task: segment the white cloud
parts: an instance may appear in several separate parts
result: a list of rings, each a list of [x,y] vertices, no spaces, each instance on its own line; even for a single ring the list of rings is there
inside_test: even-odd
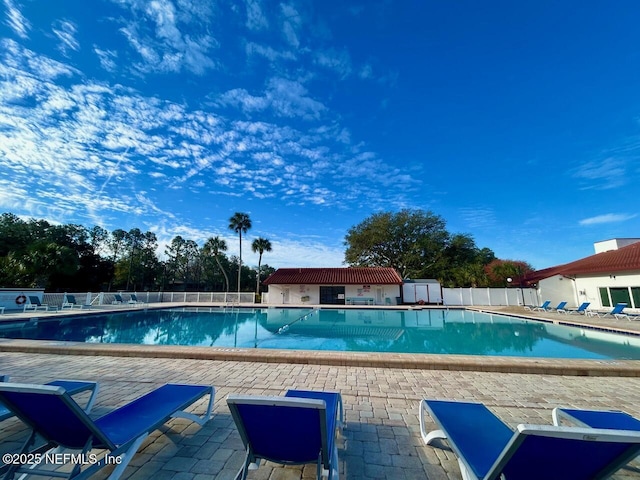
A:
[[[281,4],[281,10],[283,18],[282,23],[282,32],[288,44],[294,48],[300,48],[299,32],[302,24],[302,18],[297,9],[292,4]]]
[[[97,56],[100,62],[102,68],[109,72],[114,72],[118,69],[116,61],[118,57],[117,51],[107,50],[103,50],[98,47],[94,45],[93,49]]]
[[[579,221],[579,225],[586,226],[597,225],[601,224],[625,222],[626,221],[636,217],[638,214],[620,214],[608,213],[610,214],[605,214],[587,218]]]
[[[496,219],[494,210],[490,208],[478,206],[473,207],[468,207],[460,209],[460,215],[464,223],[465,228],[482,229],[496,225]]]
[[[278,116],[291,118],[296,117],[308,120],[318,119],[326,109],[322,103],[310,97],[306,88],[300,82],[277,77],[269,80],[264,96],[254,96],[244,89],[234,89],[226,92],[219,97],[218,102],[221,105],[236,107],[248,114],[263,111],[269,108]]]
[[[52,29],[55,35],[60,41],[58,48],[65,56],[68,55],[70,50],[77,51],[80,49],[80,45],[78,41],[75,37],[77,29],[73,22],[65,20],[58,20],[53,24]]]
[[[14,3],[12,0],[3,0],[7,11],[6,14],[5,24],[18,36],[23,39],[28,39],[28,32],[31,28],[30,23],[25,19],[20,10]]]
[[[602,160],[587,162],[574,170],[573,176],[586,182],[585,189],[612,189],[620,187],[626,183],[627,179],[626,171],[627,167],[626,163],[620,158],[609,157]]]
[[[334,71],[339,74],[341,78],[345,78],[351,74],[352,68],[350,56],[348,52],[344,49],[340,50],[330,49],[329,50],[317,51],[315,54],[315,64]]]
[[[261,6],[260,1],[256,0],[246,0],[246,5],[247,19],[246,26],[251,30],[259,30],[266,29],[269,25],[268,21],[262,10]]]
[[[296,60],[296,55],[291,51],[281,51],[277,50],[270,46],[266,46],[258,44],[254,42],[248,42],[245,47],[245,50],[248,56],[254,55],[261,56],[267,59],[272,62],[275,62],[281,60],[287,60],[289,61]]]
[[[136,66],[139,71],[146,73],[150,72],[175,73],[185,70],[200,75],[217,66],[211,56],[211,51],[218,47],[218,43],[214,37],[209,34],[207,28],[200,28],[201,34],[194,33],[187,35],[182,33],[181,27],[189,27],[190,32],[198,32],[198,24],[206,19],[198,15],[199,8],[191,8],[189,2],[177,2],[178,7],[170,0],[155,0],[151,2],[142,2],[132,1],[129,5],[132,11],[143,17],[139,20],[135,18],[119,30],[128,41],[131,47],[140,55],[142,62],[138,62]]]

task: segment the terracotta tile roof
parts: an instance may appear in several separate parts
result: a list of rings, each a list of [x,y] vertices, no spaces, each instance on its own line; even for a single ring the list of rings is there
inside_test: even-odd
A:
[[[402,284],[402,280],[398,273],[393,268],[373,267],[350,267],[348,268],[280,268],[266,279],[263,283],[266,285],[273,284],[308,284],[337,285],[360,284],[365,285]]]
[[[524,278],[525,282],[532,283],[556,275],[564,275],[568,276],[598,274],[612,274],[617,272],[634,271],[640,271],[640,242],[638,242],[615,250],[599,253],[573,262],[536,271],[531,273]]]

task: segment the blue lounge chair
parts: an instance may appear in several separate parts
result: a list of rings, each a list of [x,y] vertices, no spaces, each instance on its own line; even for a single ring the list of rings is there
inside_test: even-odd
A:
[[[82,465],[75,463],[66,478],[87,479],[106,464],[117,464],[110,477],[117,480],[123,472],[131,459],[146,437],[170,419],[176,417],[188,418],[202,425],[210,418],[215,392],[212,386],[167,384],[95,420],[91,419],[77,404],[62,387],[24,384],[0,383],[0,400],[33,430],[19,453],[24,454],[28,452],[38,434],[54,447],[81,451],[79,455],[86,456],[91,449],[105,449],[108,453],[98,461],[81,469]],[[5,478],[12,478],[15,473],[23,471],[30,474],[51,476],[51,471],[38,468],[25,468],[19,465],[10,465]],[[183,410],[208,394],[210,398],[205,416],[198,416]],[[114,458],[119,458],[119,462],[114,462]]]
[[[27,312],[27,310],[31,310],[36,311],[40,309],[47,311],[49,308],[47,304],[42,304],[39,298],[35,296],[30,295],[27,302],[25,303],[23,308],[23,312]]]
[[[525,306],[524,308],[525,310],[534,311],[547,311],[551,302],[552,301],[547,300],[540,306]]]
[[[497,479],[504,475],[506,479],[588,480],[606,478],[636,456],[640,450],[640,432],[572,427],[533,425],[520,425],[513,431],[482,404],[450,401],[424,400],[420,403],[420,421],[422,438],[428,445],[436,439],[445,439],[457,456],[464,479]],[[425,413],[429,413],[440,429],[426,433]]]
[[[259,463],[261,459],[285,465],[294,465],[316,463],[318,480],[326,472],[329,480],[338,479],[338,454],[336,442],[336,433],[343,423],[343,408],[340,394],[333,392],[313,392],[297,390],[289,390],[284,397],[267,396],[228,395],[227,402],[246,451],[245,462],[235,478],[246,479],[250,465]]]
[[[640,431],[640,420],[622,411],[610,411],[579,409],[573,409],[557,407],[552,410],[552,416],[553,424],[559,426],[565,420],[582,427],[605,429]]]
[[[553,308],[549,308],[548,310],[557,311],[555,312],[563,311],[566,306],[566,304],[569,302],[565,301],[561,301],[557,306]]]
[[[590,314],[592,316],[605,317],[612,316],[618,318],[618,316],[622,316],[626,315],[622,313],[625,307],[627,307],[627,303],[617,303],[610,312],[603,312],[591,311]]]
[[[576,309],[565,309],[561,312],[559,313],[572,314],[586,314],[587,308],[589,307],[590,303],[591,302],[584,302]]]
[[[124,301],[121,295],[119,294],[114,294],[114,299],[112,303],[113,304],[124,304]]]
[[[98,383],[94,382],[71,380],[54,380],[54,381],[47,383],[48,386],[55,386],[64,388],[69,395],[72,396],[84,392],[91,392],[91,393],[84,408],[85,413],[90,413],[92,407],[99,389]],[[0,421],[3,421],[14,416],[14,413],[2,404],[0,402]],[[0,382],[8,382],[10,377],[6,375],[0,375]]]

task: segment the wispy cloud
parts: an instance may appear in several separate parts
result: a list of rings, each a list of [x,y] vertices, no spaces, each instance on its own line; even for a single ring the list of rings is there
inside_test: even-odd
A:
[[[11,0],[3,0],[7,11],[6,12],[5,24],[18,36],[23,39],[28,39],[28,33],[31,28],[30,22],[27,21],[22,14],[18,6]]]
[[[327,50],[317,51],[315,54],[315,63],[320,66],[331,70],[337,73],[341,78],[345,78],[351,74],[352,70],[352,66],[350,56],[347,50],[343,49],[342,50],[331,49]]]
[[[623,186],[627,180],[626,174],[628,167],[626,162],[622,158],[609,157],[604,159],[591,161],[581,165],[573,171],[573,177],[582,181],[584,185],[582,189],[600,189],[605,190],[617,188]]]
[[[72,22],[67,20],[57,20],[52,27],[53,34],[58,38],[60,42],[57,48],[66,56],[72,51],[77,51],[80,49],[80,45],[77,39],[75,38],[77,31],[76,25]]]
[[[637,214],[620,214],[608,213],[610,214],[605,214],[587,218],[579,221],[579,225],[586,226],[613,223],[619,223],[624,222],[633,218],[637,217]]]
[[[271,78],[268,83],[263,96],[254,96],[244,89],[233,89],[221,95],[218,100],[219,105],[236,107],[248,114],[259,112],[269,109],[276,115],[291,118],[296,117],[308,120],[317,119],[327,109],[322,103],[310,97],[308,91],[301,82],[282,78]]]
[[[272,62],[277,62],[281,60],[292,61],[297,58],[294,52],[289,50],[277,50],[270,46],[263,45],[253,42],[248,42],[245,47],[245,50],[248,56],[258,56],[263,57]]]
[[[495,211],[491,208],[480,206],[476,206],[474,207],[460,208],[460,217],[463,219],[465,228],[471,228],[473,229],[490,227],[496,225],[496,220]]]
[[[89,80],[73,68],[24,48],[6,39],[0,54],[0,127],[4,134],[0,146],[0,168],[12,172],[15,183],[29,185],[29,189],[6,188],[0,198],[0,207],[12,209],[17,205],[26,206],[34,216],[44,209],[55,209],[61,219],[79,215],[102,221],[121,217],[123,213],[153,217],[174,218],[170,204],[163,205],[156,192],[139,187],[153,177],[155,189],[179,191],[186,187],[195,194],[233,195],[259,199],[279,198],[287,204],[347,208],[358,205],[391,207],[400,204],[417,184],[409,175],[388,164],[375,153],[352,145],[349,131],[331,118],[321,121],[329,113],[324,105],[310,97],[302,83],[280,78],[270,79],[263,95],[251,100],[245,91],[224,94],[219,106],[249,112],[268,109],[278,118],[300,118],[312,121],[308,129],[293,128],[289,123],[229,119],[220,112],[192,109],[185,105],[142,95],[134,89]],[[403,190],[380,197],[380,187],[403,184]],[[65,82],[54,82],[64,76]]]
[[[112,73],[117,71],[118,67],[116,61],[118,57],[117,51],[111,50],[104,50],[95,45],[94,44],[93,50],[98,57],[101,67],[105,70]]]
[[[201,20],[208,17],[197,17],[198,9],[188,2],[178,2],[179,9],[171,0],[156,0],[152,2],[139,2],[134,0],[119,2],[129,6],[134,13],[142,18],[135,17],[126,23],[120,30],[131,46],[139,55],[142,60],[135,65],[142,72],[176,73],[183,70],[200,75],[217,66],[210,54],[212,50],[218,47],[217,40],[203,29],[201,34],[183,34],[180,27],[189,24],[190,32],[194,32],[197,25],[195,19]]]
[[[302,17],[296,7],[290,3],[285,5],[284,3],[280,5],[282,14],[282,32],[289,45],[295,48],[299,48],[300,46],[299,33],[302,26]]]
[[[269,25],[268,21],[262,10],[261,4],[259,0],[245,0],[246,7],[246,11],[247,19],[246,26],[251,30],[261,30],[266,29]]]

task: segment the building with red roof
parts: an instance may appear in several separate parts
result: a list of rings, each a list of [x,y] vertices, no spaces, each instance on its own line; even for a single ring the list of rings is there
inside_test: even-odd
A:
[[[274,304],[323,304],[346,305],[385,305],[396,304],[403,281],[395,269],[379,267],[350,267],[346,268],[279,268],[262,283],[268,286],[267,303]]]
[[[640,239],[636,238],[608,240],[594,244],[596,254],[572,262],[532,272],[523,279],[524,283],[530,285],[537,285],[540,301],[551,300],[552,305],[568,300],[568,306],[576,306],[588,301],[592,309],[607,309],[618,303],[626,303],[629,308],[640,309]]]

